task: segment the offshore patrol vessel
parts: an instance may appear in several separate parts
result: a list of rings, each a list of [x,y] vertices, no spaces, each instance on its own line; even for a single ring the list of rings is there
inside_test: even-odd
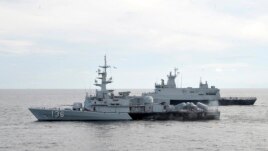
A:
[[[114,90],[110,90],[106,88],[106,85],[112,83],[112,78],[107,79],[107,68],[111,67],[107,65],[106,56],[104,58],[104,66],[98,66],[104,70],[97,70],[99,76],[98,79],[100,79],[100,84],[96,79],[95,85],[100,87],[100,90],[96,90],[96,95],[90,95],[86,94],[84,104],[77,102],[73,103],[72,108],[68,107],[62,108],[63,107],[46,108],[42,107],[34,108],[29,108],[33,115],[40,121],[89,121],[122,120],[199,120],[220,119],[220,113],[217,109],[208,107],[208,106],[199,102],[198,101],[196,105],[192,103],[187,102],[183,102],[179,104],[175,105],[170,105],[170,104],[154,102],[153,97],[149,96],[130,96],[130,91],[123,92],[119,92],[119,95],[114,95]]]
[[[201,80],[198,88],[186,87],[188,88],[177,88],[176,85],[175,80],[178,74],[177,69],[174,69],[174,75],[171,71],[167,76],[168,80],[166,84],[164,80],[162,78],[160,84],[155,83],[155,87],[154,92],[144,93],[141,95],[146,96],[152,96],[154,100],[154,101],[159,103],[164,102],[168,104],[175,105],[185,102],[191,102],[196,104],[198,102],[214,106],[223,105],[253,105],[257,99],[256,97],[221,97],[220,94],[220,90],[214,86],[209,87],[207,82],[203,83],[202,82]]]

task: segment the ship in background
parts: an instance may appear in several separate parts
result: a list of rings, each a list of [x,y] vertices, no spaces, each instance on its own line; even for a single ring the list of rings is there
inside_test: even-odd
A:
[[[167,103],[172,105],[176,105],[185,102],[190,102],[195,103],[199,102],[213,106],[222,105],[253,105],[257,99],[256,97],[221,97],[220,94],[220,90],[214,86],[209,87],[207,81],[204,84],[200,79],[200,83],[198,88],[186,87],[188,88],[177,88],[176,85],[175,80],[178,74],[177,69],[174,69],[174,75],[171,71],[167,76],[168,80],[166,84],[162,78],[160,84],[155,83],[155,87],[154,92],[144,93],[141,95],[146,96],[151,96],[153,97],[155,102],[162,103]]]

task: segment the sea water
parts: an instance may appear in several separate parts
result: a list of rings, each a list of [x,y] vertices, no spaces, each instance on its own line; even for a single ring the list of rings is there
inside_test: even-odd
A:
[[[202,121],[140,121],[98,122],[38,122],[28,109],[28,107],[39,106],[52,106],[65,104],[66,105],[76,102],[83,102],[85,95],[85,90],[0,90],[0,151],[25,151],[29,150],[38,151],[38,150],[91,151],[144,150],[158,151],[171,150],[202,150],[206,151],[211,150],[268,150],[268,89],[221,89],[221,96],[256,96],[258,99],[254,106],[220,106],[221,115],[220,120]],[[141,92],[150,90],[131,90],[135,95],[139,95]]]

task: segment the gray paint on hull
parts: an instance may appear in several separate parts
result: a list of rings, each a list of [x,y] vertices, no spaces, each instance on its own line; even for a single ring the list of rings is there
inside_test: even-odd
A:
[[[29,108],[29,109],[36,118],[40,121],[103,121],[108,120],[106,121],[123,120],[132,120],[128,113],[124,112],[97,112],[81,111],[65,110],[47,109]]]

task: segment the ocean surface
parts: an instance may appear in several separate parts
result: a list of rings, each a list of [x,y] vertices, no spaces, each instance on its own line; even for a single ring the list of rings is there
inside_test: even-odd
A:
[[[187,122],[179,121],[137,121],[107,122],[38,122],[34,116],[29,112],[28,107],[39,106],[51,106],[65,104],[71,104],[74,102],[83,102],[86,90],[0,90],[0,151],[37,151],[41,150],[84,151],[106,151],[129,150],[149,150],[153,151],[176,150],[202,150],[206,151],[211,150],[215,151],[218,150],[248,150],[250,151],[255,150],[268,151],[268,89],[221,89],[221,96],[256,96],[258,99],[254,106],[220,106],[221,116],[220,120]],[[144,90],[130,90],[136,95],[140,94]]]

